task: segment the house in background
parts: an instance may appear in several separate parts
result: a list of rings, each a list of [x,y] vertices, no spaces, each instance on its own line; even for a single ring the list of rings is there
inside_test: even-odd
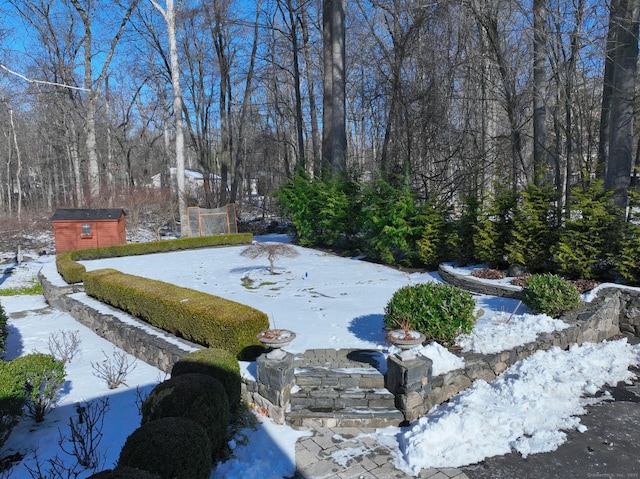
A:
[[[123,209],[57,209],[51,219],[53,223],[53,229],[57,254],[79,249],[116,245],[126,243],[125,219],[125,213]]]
[[[204,176],[202,172],[191,169],[185,169],[184,173],[185,181],[185,192],[188,197],[194,198],[200,201],[204,199]],[[177,170],[175,167],[171,167],[168,172],[169,174],[169,185],[173,193],[177,195]],[[154,188],[160,188],[163,183],[163,177],[161,173],[157,173],[151,177],[151,186]],[[217,185],[214,189],[218,189],[221,178],[218,174],[210,173],[210,183]]]

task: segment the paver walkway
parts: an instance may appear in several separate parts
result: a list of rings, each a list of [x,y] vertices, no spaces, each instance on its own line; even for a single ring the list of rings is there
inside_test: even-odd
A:
[[[370,435],[375,430],[350,427],[337,427],[333,428],[317,428],[312,431],[313,435],[299,439],[296,445],[296,461],[297,473],[294,479],[396,479],[412,477],[394,467],[392,452],[388,447],[373,439]],[[422,479],[468,479],[468,476],[459,470],[452,468],[445,469],[423,469],[418,477]]]

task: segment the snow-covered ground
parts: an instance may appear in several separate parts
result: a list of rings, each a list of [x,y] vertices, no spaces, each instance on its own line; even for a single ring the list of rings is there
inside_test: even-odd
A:
[[[581,429],[579,416],[601,386],[632,378],[627,367],[638,364],[640,350],[621,340],[573,348],[569,351],[552,350],[538,353],[526,360],[518,362],[492,383],[481,381],[406,428],[387,428],[376,431],[373,436],[396,451],[396,467],[414,475],[423,467],[456,467],[515,450],[525,455],[554,450],[564,439],[563,429]],[[440,280],[437,273],[410,273],[296,246],[299,256],[275,262],[277,275],[269,274],[267,260],[253,260],[239,255],[244,247],[229,247],[84,262],[88,270],[109,267],[203,291],[254,306],[270,315],[273,326],[295,330],[297,337],[286,350],[300,352],[310,348],[377,348],[384,354],[395,351],[385,343],[382,318],[385,304],[401,285]],[[66,314],[49,308],[41,296],[0,297],[0,303],[11,317],[6,360],[33,351],[48,352],[49,337],[61,331],[77,331],[81,341],[80,352],[67,366],[67,380],[58,405],[39,426],[27,417],[17,426],[2,451],[2,457],[19,451],[26,456],[8,477],[29,478],[25,465],[35,464],[35,452],[42,465],[56,454],[67,458],[58,446],[58,436],[68,434],[68,421],[75,413],[77,403],[108,396],[111,405],[104,422],[102,446],[105,468],[113,467],[125,438],[140,424],[137,400],[165,377],[162,372],[138,360],[123,386],[110,391],[91,365],[114,355],[115,348]],[[295,441],[306,433],[275,424],[261,416],[256,428],[242,430],[232,442],[233,456],[214,470],[211,478],[280,478],[294,474]],[[477,308],[481,314],[472,334],[458,339],[465,350],[484,352],[506,349],[532,340],[539,333],[566,327],[561,321],[531,314],[523,305],[515,311],[518,301],[487,296],[477,296]],[[45,256],[16,268],[12,274],[1,276],[0,288],[8,288],[29,281],[42,266],[52,269],[53,257]],[[434,343],[420,349],[434,361],[434,375],[462,367],[460,359]],[[281,241],[285,238],[269,236],[260,240]],[[251,374],[249,364],[244,363],[243,374]]]

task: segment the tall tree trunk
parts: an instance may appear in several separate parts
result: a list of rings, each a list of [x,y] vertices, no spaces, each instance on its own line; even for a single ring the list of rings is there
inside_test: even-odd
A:
[[[615,72],[614,68],[614,64],[616,33],[616,29],[610,21],[606,42],[604,63],[603,84],[602,99],[599,130],[597,174],[599,178],[604,179],[606,172],[606,166],[608,161],[610,134],[610,113],[613,89],[614,77]]]
[[[300,171],[306,171],[306,166],[304,136],[304,121],[302,109],[301,78],[300,72],[299,53],[298,22],[298,16],[294,10],[294,6],[291,0],[286,0],[287,16],[282,9],[281,1],[278,3],[284,23],[289,25],[289,32],[291,44],[293,68],[293,74],[295,105],[296,154],[297,156],[296,168]]]
[[[574,82],[576,74],[576,64],[580,48],[580,34],[582,27],[584,8],[584,0],[578,0],[576,5],[575,16],[575,24],[571,34],[569,55],[566,61],[565,100],[566,134],[566,166],[564,192],[565,193],[564,204],[564,211],[567,218],[570,218],[571,212],[570,208],[571,186],[571,182],[573,174],[574,141],[573,122]]]
[[[166,9],[161,6],[154,0],[150,0],[153,6],[160,12],[164,19],[166,24],[170,50],[170,63],[171,79],[173,94],[173,109],[175,132],[175,145],[177,188],[178,204],[181,229],[181,234],[185,234],[188,228],[188,220],[186,206],[185,169],[184,138],[182,111],[182,100],[180,80],[180,69],[178,51],[176,28],[176,12],[180,4],[180,0],[178,2],[178,7],[174,6],[174,0],[165,0]]]
[[[323,83],[323,143],[322,147],[323,167],[323,175],[341,177],[346,175],[346,155],[347,147],[346,124],[346,85],[345,52],[345,25],[344,0],[323,0],[323,60],[324,64]]]
[[[546,0],[533,0],[533,57],[533,172],[534,184],[539,186],[542,182],[547,163],[546,128],[546,78],[547,74],[546,57],[547,34],[546,5]]]
[[[84,192],[82,186],[82,178],[80,164],[80,160],[77,141],[76,138],[70,137],[68,139],[68,153],[71,161],[70,162],[72,169],[72,176],[74,179],[74,206],[79,206],[84,203]]]
[[[83,48],[84,46],[84,87],[86,91],[86,105],[85,144],[87,151],[87,163],[88,189],[86,199],[91,203],[99,198],[100,190],[99,167],[98,162],[95,119],[97,104],[97,92],[94,86],[93,79],[93,70],[92,66],[93,58],[93,39],[91,18],[89,14],[80,3],[79,0],[71,0],[74,7],[80,16],[83,23],[84,29]]]
[[[218,9],[221,8],[214,3],[213,33],[214,43],[219,65],[220,72],[219,89],[219,108],[221,140],[221,151],[220,156],[221,168],[220,173],[221,177],[219,195],[219,206],[225,205],[228,201],[228,179],[232,148],[232,137],[230,125],[230,113],[229,109],[231,98],[230,60],[227,50],[227,41],[223,29],[223,23],[222,12]]]
[[[605,189],[613,191],[613,204],[622,209],[627,207],[632,161],[634,102],[638,55],[638,32],[640,17],[640,0],[615,0],[612,2],[609,28],[615,30],[614,37],[613,66],[614,71],[609,119],[610,125],[609,129],[610,135],[608,159],[606,164]]]
[[[303,2],[300,7],[301,9],[301,25],[303,37],[303,51],[306,67],[306,80],[309,93],[309,108],[310,114],[313,166],[314,176],[320,177],[321,173],[321,153],[320,146],[321,142],[318,124],[316,99],[315,94],[315,84],[313,76],[311,54],[309,46],[309,27],[307,17],[306,3]]]
[[[11,133],[7,134],[8,146],[8,152],[6,162],[6,181],[7,201],[7,212],[12,212],[12,202],[13,192],[11,171],[12,145]]]

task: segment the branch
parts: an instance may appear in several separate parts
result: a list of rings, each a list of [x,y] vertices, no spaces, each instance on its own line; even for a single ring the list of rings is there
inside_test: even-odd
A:
[[[90,91],[89,89],[82,87],[78,87],[59,83],[40,80],[36,80],[28,78],[23,75],[11,70],[4,65],[0,63],[0,67],[9,73],[18,77],[30,83],[43,84],[57,86],[70,89],[77,90],[86,91]]]

